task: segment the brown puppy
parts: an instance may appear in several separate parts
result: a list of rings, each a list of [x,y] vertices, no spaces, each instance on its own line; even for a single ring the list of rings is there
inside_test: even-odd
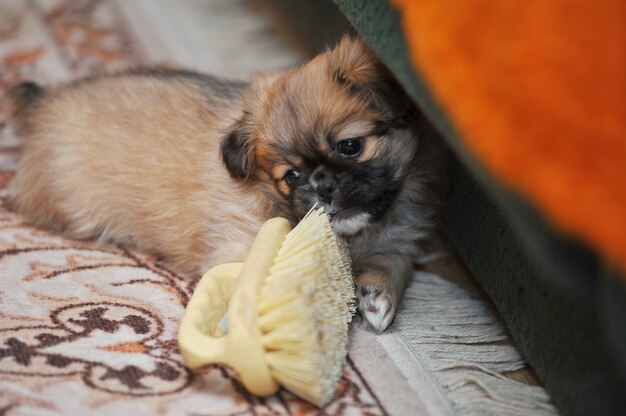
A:
[[[16,209],[36,223],[78,238],[96,238],[134,246],[160,254],[185,273],[202,273],[216,264],[243,260],[261,223],[274,216],[285,216],[295,223],[316,203],[332,214],[334,230],[348,238],[356,272],[360,312],[375,331],[387,329],[420,251],[416,242],[426,237],[435,220],[438,201],[433,191],[441,181],[441,166],[436,138],[386,68],[361,41],[345,38],[336,48],[291,71],[255,77],[250,84],[222,80],[189,72],[160,70],[138,71],[82,80],[48,92],[33,84],[22,84],[9,93],[5,102],[17,133],[27,138],[12,188]]]

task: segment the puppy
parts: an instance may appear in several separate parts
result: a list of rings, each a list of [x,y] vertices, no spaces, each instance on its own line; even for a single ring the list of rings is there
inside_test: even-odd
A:
[[[170,70],[140,70],[81,80],[49,91],[29,82],[10,90],[3,102],[17,133],[25,138],[22,158],[11,186],[15,209],[34,223],[79,239],[94,238],[136,247],[161,255],[183,273],[198,274],[219,263],[243,261],[260,226],[270,217],[283,216],[295,224],[315,205],[324,207],[331,216],[334,230],[348,239],[355,272],[359,309],[366,323],[378,333],[388,327],[420,251],[418,241],[425,239],[435,223],[443,172],[441,151],[437,138],[389,72],[361,40],[344,38],[337,46],[298,68],[272,74],[254,76],[250,83],[229,81],[190,72]]]

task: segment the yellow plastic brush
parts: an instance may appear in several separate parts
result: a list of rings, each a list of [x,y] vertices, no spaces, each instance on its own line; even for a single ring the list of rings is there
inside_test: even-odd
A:
[[[355,303],[350,260],[345,244],[335,236],[330,226],[329,219],[321,208],[311,212],[292,230],[287,220],[280,218],[271,219],[262,226],[244,263],[225,264],[212,269],[202,277],[188,305],[179,330],[179,346],[186,364],[192,369],[211,363],[224,363],[237,371],[244,386],[254,395],[265,396],[275,393],[280,385],[297,395],[319,406],[327,404],[332,398],[339,382],[347,352],[347,329],[355,310]],[[219,323],[227,312],[229,324],[225,334]]]

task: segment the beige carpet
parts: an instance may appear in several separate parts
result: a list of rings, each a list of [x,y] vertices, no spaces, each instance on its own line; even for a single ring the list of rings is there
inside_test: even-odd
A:
[[[195,282],[193,277],[177,275],[144,254],[104,245],[68,240],[28,225],[8,207],[5,189],[16,165],[20,144],[0,118],[0,370],[0,415],[298,415],[396,415],[503,414],[554,413],[542,388],[509,380],[500,374],[524,368],[524,361],[490,311],[477,299],[479,323],[439,322],[432,317],[441,315],[450,305],[437,299],[476,299],[476,295],[428,274],[417,274],[393,331],[380,337],[353,327],[348,364],[335,399],[325,410],[315,409],[284,391],[264,400],[246,394],[232,371],[222,366],[210,366],[194,374],[184,367],[175,343],[178,324]],[[155,63],[175,64],[230,77],[244,77],[253,72],[292,66],[301,60],[300,52],[288,49],[271,31],[271,25],[242,0],[75,0],[0,0],[0,93],[20,80],[28,79],[48,84],[99,72]],[[465,342],[496,347],[466,349]],[[460,336],[475,327],[473,338]],[[420,298],[420,293],[433,294],[439,298]],[[464,353],[462,363],[453,359],[460,352]],[[467,316],[468,302],[459,311]],[[504,388],[493,379],[502,379]]]

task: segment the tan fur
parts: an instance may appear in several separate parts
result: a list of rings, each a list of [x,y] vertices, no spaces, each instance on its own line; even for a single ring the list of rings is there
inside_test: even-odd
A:
[[[31,128],[12,187],[16,209],[36,223],[62,231],[75,238],[101,238],[134,245],[166,256],[179,270],[196,274],[217,263],[242,260],[261,223],[273,214],[268,202],[252,185],[234,181],[221,164],[219,146],[225,129],[239,113],[238,102],[209,103],[203,90],[183,80],[161,79],[149,76],[121,76],[103,78],[60,89],[38,107],[27,120]],[[219,113],[211,106],[220,104]]]
[[[361,41],[345,38],[339,45],[302,66],[279,73],[258,75],[247,85],[181,71],[139,71],[84,80],[49,91],[29,83],[17,88],[4,100],[17,131],[27,138],[12,189],[16,209],[32,221],[76,238],[96,238],[136,247],[162,255],[180,271],[197,275],[220,263],[243,260],[261,224],[277,214],[296,222],[315,204],[321,203],[333,216],[333,228],[348,238],[358,286],[359,307],[366,321],[378,332],[388,327],[420,250],[416,242],[426,237],[436,218],[438,199],[432,191],[442,172],[433,132],[384,66]],[[359,155],[349,159],[339,152],[338,142],[356,138],[363,144]],[[297,170],[299,183],[289,182],[284,174]],[[337,181],[330,189],[326,181]]]

